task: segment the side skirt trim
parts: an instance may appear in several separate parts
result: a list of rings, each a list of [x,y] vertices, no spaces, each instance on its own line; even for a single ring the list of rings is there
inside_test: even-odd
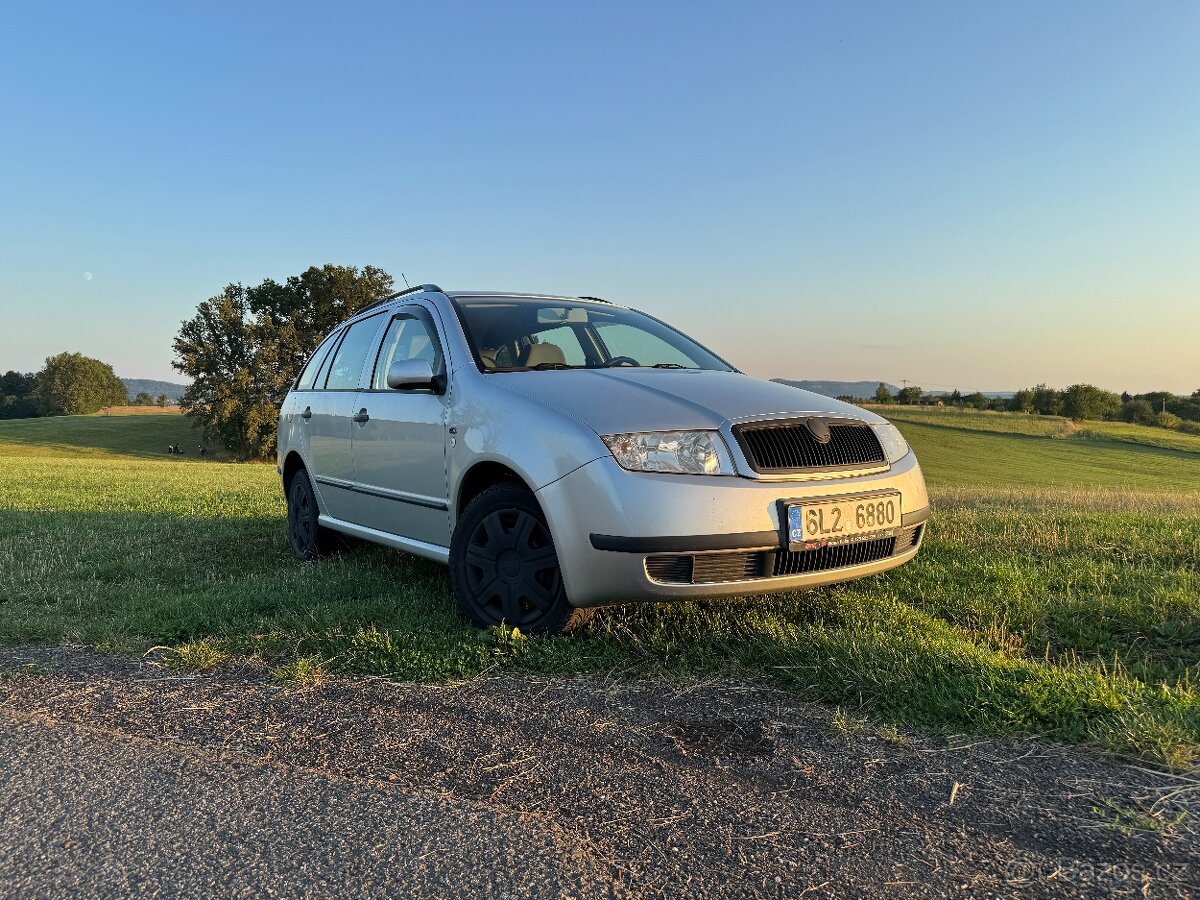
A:
[[[318,520],[320,525],[350,536],[356,537],[439,562],[445,564],[449,561],[449,548],[392,534],[364,526],[357,525],[322,514]]]

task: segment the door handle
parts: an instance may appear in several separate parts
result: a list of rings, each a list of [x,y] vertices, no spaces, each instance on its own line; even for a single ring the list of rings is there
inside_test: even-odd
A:
[[[300,415],[301,418],[305,420],[311,419],[312,415],[311,406],[306,406],[304,410]]]
[[[370,417],[366,409],[362,408],[352,419],[355,423],[364,424],[369,421]]]

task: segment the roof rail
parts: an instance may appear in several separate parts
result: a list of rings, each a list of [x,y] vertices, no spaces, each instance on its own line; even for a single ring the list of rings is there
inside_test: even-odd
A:
[[[410,287],[383,297],[367,305],[356,311],[355,315],[367,310],[375,308],[407,294],[427,291],[431,292],[444,293],[440,287],[434,284],[422,284]]]
[[[611,305],[609,301],[602,298],[591,296],[580,296],[576,298],[578,299],[599,302]]]

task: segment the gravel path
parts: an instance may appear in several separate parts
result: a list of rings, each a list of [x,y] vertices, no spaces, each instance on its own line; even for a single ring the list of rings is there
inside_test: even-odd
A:
[[[0,896],[116,895],[589,897],[1186,896],[1200,880],[1198,845],[1189,808],[1200,786],[1074,749],[975,739],[938,740],[837,729],[832,712],[772,689],[735,682],[614,681],[509,675],[436,686],[341,678],[312,687],[283,687],[248,669],[178,677],[132,659],[63,648],[0,648]]]

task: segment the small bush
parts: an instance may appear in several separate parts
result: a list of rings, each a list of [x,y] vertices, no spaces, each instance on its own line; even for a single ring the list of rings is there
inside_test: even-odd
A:
[[[329,672],[325,661],[315,656],[307,656],[293,660],[274,669],[272,675],[276,681],[286,684],[320,684],[328,678]]]
[[[175,671],[205,671],[225,662],[230,658],[229,652],[208,639],[182,644],[174,648],[164,647],[151,648],[162,653],[155,663],[163,668]]]
[[[1177,429],[1182,421],[1176,414],[1165,411],[1156,414],[1155,423],[1158,427],[1169,429]]]

